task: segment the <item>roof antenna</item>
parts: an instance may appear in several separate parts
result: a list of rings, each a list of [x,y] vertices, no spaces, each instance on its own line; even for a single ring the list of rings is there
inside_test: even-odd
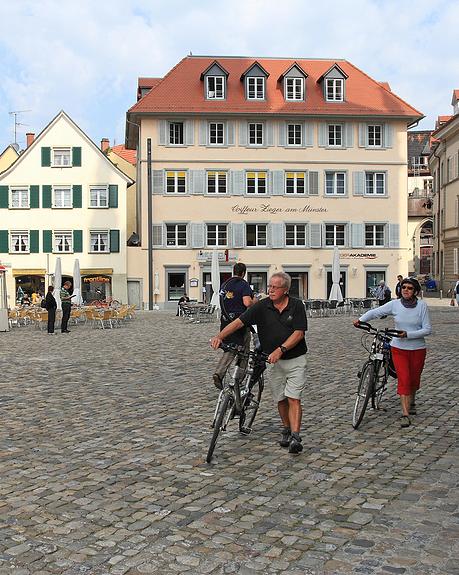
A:
[[[193,55],[191,50],[190,49],[189,56],[192,56]]]
[[[18,114],[27,113],[27,112],[31,112],[31,110],[21,110],[17,111],[13,111],[9,112],[9,115],[12,115],[14,118],[14,143],[17,147],[17,127],[20,126],[27,126],[27,124],[24,124],[17,121],[17,118]]]

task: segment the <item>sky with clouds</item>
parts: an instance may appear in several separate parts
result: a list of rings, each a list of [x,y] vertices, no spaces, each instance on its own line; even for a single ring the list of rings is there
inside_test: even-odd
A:
[[[190,51],[196,55],[233,55],[347,59],[376,80],[389,82],[393,91],[426,115],[418,129],[433,129],[436,116],[451,113],[452,90],[459,87],[459,60],[456,47],[459,24],[459,3],[455,0],[357,0],[320,2],[309,0],[194,0],[113,0],[106,2],[91,0],[17,0],[0,4],[0,151],[14,140],[12,111],[31,110],[17,115],[17,142],[24,148],[26,131],[39,133],[62,108],[97,144],[103,136],[124,144],[125,111],[135,102],[138,76],[162,76]]]

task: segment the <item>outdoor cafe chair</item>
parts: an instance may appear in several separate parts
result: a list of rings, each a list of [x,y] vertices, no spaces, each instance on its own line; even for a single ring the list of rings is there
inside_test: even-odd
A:
[[[310,317],[316,316],[321,317],[323,317],[324,313],[324,311],[323,302],[319,300],[312,300],[310,303],[310,307],[309,311]]]

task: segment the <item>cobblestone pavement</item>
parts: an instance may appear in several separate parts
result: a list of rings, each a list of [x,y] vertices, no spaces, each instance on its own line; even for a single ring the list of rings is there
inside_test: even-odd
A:
[[[332,575],[337,574],[459,574],[458,340],[459,309],[432,309],[434,330],[413,427],[400,430],[398,400],[393,388],[387,395],[384,412],[370,413],[357,432],[350,427],[358,364],[365,358],[358,332],[345,317],[310,320],[309,380],[304,405],[303,454],[293,457],[278,446],[279,420],[267,391],[251,437],[239,436],[234,425],[219,440],[213,465],[204,462],[210,436],[209,426],[217,394],[209,380],[218,356],[207,344],[217,324],[189,324],[167,312],[143,313],[122,329],[103,331],[72,325],[70,334],[50,337],[29,327],[0,335],[0,456],[0,575],[240,574]]]

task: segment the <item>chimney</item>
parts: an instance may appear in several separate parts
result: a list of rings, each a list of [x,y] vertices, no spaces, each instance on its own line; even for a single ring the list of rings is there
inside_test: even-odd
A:
[[[35,134],[33,133],[26,133],[26,137],[27,149],[33,143],[35,136]]]
[[[110,146],[109,139],[107,138],[103,138],[101,141],[100,147],[102,152],[106,152],[106,151]]]

